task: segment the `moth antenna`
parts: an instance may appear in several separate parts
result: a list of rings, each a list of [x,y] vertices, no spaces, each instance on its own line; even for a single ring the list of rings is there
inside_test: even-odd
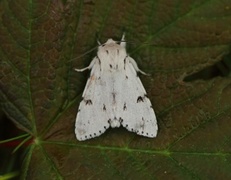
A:
[[[125,31],[122,36],[120,45],[125,48],[126,47],[125,36]]]
[[[95,47],[89,50],[83,54],[79,56],[68,61],[66,62],[71,62],[72,61],[80,58],[89,53],[98,48],[98,47],[99,46]]]
[[[97,41],[98,45],[101,46],[102,45],[100,41],[98,39]]]

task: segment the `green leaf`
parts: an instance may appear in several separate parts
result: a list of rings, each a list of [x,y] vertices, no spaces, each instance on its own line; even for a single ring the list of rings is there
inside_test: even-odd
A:
[[[111,179],[176,179],[231,179],[231,76],[217,76],[207,79],[200,78],[184,81],[190,76],[216,64],[230,53],[231,31],[231,7],[230,0],[201,0],[187,1],[183,0],[171,1],[167,0],[125,1],[96,0],[72,1],[50,0],[52,1],[1,0],[0,5],[0,48],[1,70],[0,78],[1,92],[1,106],[4,111],[15,123],[18,127],[28,133],[34,140],[25,153],[23,165],[22,179]],[[137,61],[142,70],[152,75],[140,77],[151,100],[157,116],[159,129],[157,138],[151,139],[139,136],[122,128],[108,130],[98,138],[82,142],[77,141],[74,133],[75,119],[82,92],[86,82],[88,73],[76,73],[72,68],[79,68],[86,67],[95,55],[95,51],[78,58],[89,50],[97,46],[97,35],[102,43],[112,36],[116,41],[120,39],[125,28],[129,54]]]

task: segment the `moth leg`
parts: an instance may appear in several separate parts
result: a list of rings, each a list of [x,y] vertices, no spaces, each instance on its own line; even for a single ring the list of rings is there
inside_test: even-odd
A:
[[[148,75],[148,76],[151,74],[148,74],[139,69],[138,65],[137,64],[134,59],[130,58],[129,59],[130,63],[131,63],[136,71],[142,73],[144,75]]]
[[[86,70],[91,69],[94,65],[96,61],[96,58],[94,58],[91,62],[89,66],[84,68],[80,69],[75,68],[74,70],[78,72],[82,72]]]

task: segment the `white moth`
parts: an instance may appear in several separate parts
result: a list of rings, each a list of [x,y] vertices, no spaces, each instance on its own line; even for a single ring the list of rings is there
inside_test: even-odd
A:
[[[106,131],[109,127],[113,128],[123,126],[128,130],[136,133],[140,135],[152,138],[152,137],[156,137],[158,129],[157,124],[156,117],[150,101],[146,96],[146,92],[137,74],[139,72],[145,75],[147,74],[139,69],[136,63],[126,52],[124,37],[124,34],[120,43],[120,44],[109,38],[105,44],[99,45],[97,55],[92,61],[88,67],[81,69],[75,69],[76,71],[81,72],[91,68],[91,72],[82,96],[83,100],[81,101],[77,115],[75,127],[75,132],[77,139],[81,141],[99,136]]]

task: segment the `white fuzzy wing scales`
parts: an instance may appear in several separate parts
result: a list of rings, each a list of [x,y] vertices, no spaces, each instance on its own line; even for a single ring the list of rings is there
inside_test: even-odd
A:
[[[117,79],[118,79],[117,84],[115,89],[120,89],[117,97],[118,103],[116,103],[120,106],[117,115],[122,119],[121,123],[123,127],[127,128],[128,130],[136,133],[143,136],[150,137],[156,137],[158,129],[156,118],[155,114],[150,101],[146,96],[146,92],[138,76],[136,71],[140,71],[137,66],[135,62],[132,58],[128,57],[126,58],[125,71],[122,73],[118,74]]]
[[[109,114],[105,113],[107,107],[109,103],[109,94],[105,92],[110,91],[106,88],[110,88],[104,83],[104,78],[100,76],[100,64],[97,58],[94,58],[94,59],[91,64],[88,68],[92,68],[91,73],[86,85],[82,96],[83,98],[79,106],[79,109],[77,115],[75,127],[75,132],[77,139],[81,141],[95,137],[99,136],[100,135],[106,131],[109,127],[108,119],[109,119],[108,115]],[[85,70],[86,69],[82,69],[81,71]],[[109,109],[107,109],[107,113],[108,112]]]
[[[146,96],[146,92],[137,74],[137,72],[144,74],[138,67],[135,61],[130,57],[126,53],[124,38],[123,35],[121,44],[118,44],[110,38],[105,44],[99,46],[97,55],[88,67],[81,69],[75,69],[80,72],[91,68],[91,73],[86,85],[82,96],[83,100],[81,101],[77,115],[75,127],[75,132],[77,139],[81,141],[99,136],[103,133],[110,127],[115,128],[121,125],[131,131],[143,136],[150,137],[156,137],[158,128],[155,114],[150,101]]]

